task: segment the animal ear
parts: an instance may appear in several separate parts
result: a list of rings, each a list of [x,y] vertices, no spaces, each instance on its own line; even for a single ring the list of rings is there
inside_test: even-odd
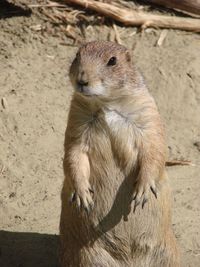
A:
[[[129,62],[131,62],[131,56],[129,51],[127,49],[125,56],[126,54],[126,60]]]

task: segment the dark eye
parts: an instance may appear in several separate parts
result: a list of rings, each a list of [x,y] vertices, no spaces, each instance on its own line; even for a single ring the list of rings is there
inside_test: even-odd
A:
[[[116,65],[117,59],[116,57],[111,57],[108,62],[107,65],[110,66]]]

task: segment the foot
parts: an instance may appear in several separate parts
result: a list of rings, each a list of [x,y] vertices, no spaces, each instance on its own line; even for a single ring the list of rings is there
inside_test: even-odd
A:
[[[153,193],[154,196],[157,200],[157,188],[154,180],[145,180],[139,179],[136,183],[133,195],[134,205],[134,213],[135,211],[137,206],[141,203],[143,209],[147,202],[150,194]]]
[[[82,184],[82,186],[78,186],[78,188],[75,188],[72,193],[70,199],[70,201],[79,211],[84,210],[88,213],[93,209],[94,204],[92,196],[94,193],[92,189],[90,187],[88,182],[88,186],[87,184]]]

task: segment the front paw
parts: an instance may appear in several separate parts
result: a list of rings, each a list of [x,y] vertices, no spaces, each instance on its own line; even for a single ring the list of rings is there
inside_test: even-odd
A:
[[[81,186],[81,187],[74,189],[74,190],[71,194],[70,201],[79,211],[84,210],[88,213],[93,209],[94,204],[92,196],[94,193],[92,189],[88,186]]]
[[[154,180],[143,180],[141,179],[136,182],[133,195],[134,205],[134,213],[135,211],[137,206],[141,203],[143,209],[148,199],[150,194],[153,193],[153,194],[157,200],[157,191],[158,191]]]

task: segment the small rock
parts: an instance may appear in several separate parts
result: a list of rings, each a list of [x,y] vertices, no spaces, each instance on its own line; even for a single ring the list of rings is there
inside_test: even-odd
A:
[[[4,96],[1,100],[2,105],[4,109],[8,109],[8,103],[5,97]]]
[[[9,196],[9,198],[12,198],[16,196],[16,193],[12,192]]]
[[[21,221],[21,216],[17,215],[15,215],[14,218],[16,219],[20,219]]]
[[[198,141],[193,144],[198,150],[200,153],[200,141]]]

